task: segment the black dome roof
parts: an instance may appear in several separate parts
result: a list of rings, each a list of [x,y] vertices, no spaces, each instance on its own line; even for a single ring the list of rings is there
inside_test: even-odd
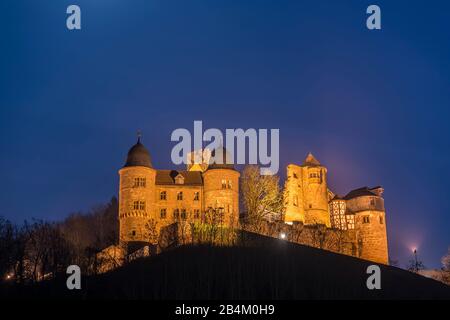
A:
[[[215,149],[211,152],[211,157],[216,157],[221,160],[217,161],[222,163],[211,162],[214,161],[210,159],[208,169],[229,169],[234,170],[234,166],[233,163],[228,163],[232,161],[231,156],[226,149],[222,146]],[[217,156],[216,155],[217,152]]]
[[[140,137],[136,144],[132,147],[130,149],[128,153],[126,162],[124,166],[125,167],[138,166],[142,166],[152,168],[151,159],[150,155],[148,151],[145,147],[140,141]]]

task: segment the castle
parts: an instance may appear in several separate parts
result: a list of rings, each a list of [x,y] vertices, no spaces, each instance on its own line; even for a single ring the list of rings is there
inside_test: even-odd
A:
[[[119,171],[120,180],[119,193],[119,209],[120,243],[157,243],[157,237],[149,238],[148,225],[152,220],[156,235],[165,227],[181,222],[203,221],[207,213],[213,211],[219,213],[221,225],[235,228],[239,226],[239,182],[240,174],[232,164],[228,164],[225,158],[224,148],[213,149],[212,156],[217,151],[223,159],[222,163],[189,163],[187,170],[158,170],[153,168],[150,155],[139,139],[136,144],[129,150],[125,164]],[[320,247],[326,249],[358,257],[380,263],[388,264],[388,251],[384,203],[382,196],[383,191],[382,187],[356,189],[341,197],[333,193],[327,186],[327,169],[310,153],[301,165],[290,164],[287,168],[287,177],[284,190],[285,206],[284,214],[277,227],[272,223],[266,235],[277,236],[281,229],[302,236],[290,237],[291,241],[311,245],[316,234],[313,226],[322,226],[321,237],[339,234],[339,245],[326,245],[322,239]]]

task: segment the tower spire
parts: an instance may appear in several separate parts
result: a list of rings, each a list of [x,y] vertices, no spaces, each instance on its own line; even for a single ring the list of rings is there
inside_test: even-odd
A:
[[[137,131],[137,139],[138,137],[137,143],[140,143],[141,141],[142,133],[140,129],[138,130]]]

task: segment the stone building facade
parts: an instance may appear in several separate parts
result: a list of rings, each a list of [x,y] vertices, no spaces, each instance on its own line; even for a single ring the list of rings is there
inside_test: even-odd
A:
[[[150,154],[138,138],[137,143],[129,150],[125,166],[119,170],[120,181],[119,192],[119,208],[120,242],[146,243],[151,242],[156,243],[161,229],[178,222],[189,222],[202,221],[209,212],[213,211],[218,218],[216,222],[220,225],[234,226],[238,223],[239,213],[239,179],[240,173],[231,165],[224,163],[213,163],[206,166],[200,165],[189,165],[187,170],[158,170],[152,167]]]

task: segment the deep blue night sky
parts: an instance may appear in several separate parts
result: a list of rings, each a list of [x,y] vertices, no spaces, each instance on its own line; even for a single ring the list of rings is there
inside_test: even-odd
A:
[[[288,162],[300,163],[310,150],[328,168],[330,188],[341,195],[356,187],[382,185],[385,189],[390,255],[404,267],[415,245],[427,267],[440,267],[439,260],[450,244],[449,164],[450,108],[450,3],[446,1],[349,1],[151,0],[60,0],[9,0],[0,2],[0,150],[0,215],[17,222],[34,217],[60,221],[71,212],[88,210],[94,205],[107,202],[118,190],[118,169],[123,165],[127,150],[134,143],[137,129],[141,129],[156,168],[170,168],[171,132],[178,127],[192,129],[194,120],[202,120],[206,128],[280,128],[282,177]],[[369,4],[378,4],[382,11],[382,31],[370,31],[365,27],[366,9]],[[66,9],[69,4],[79,4],[82,11],[82,31],[66,30]]]

